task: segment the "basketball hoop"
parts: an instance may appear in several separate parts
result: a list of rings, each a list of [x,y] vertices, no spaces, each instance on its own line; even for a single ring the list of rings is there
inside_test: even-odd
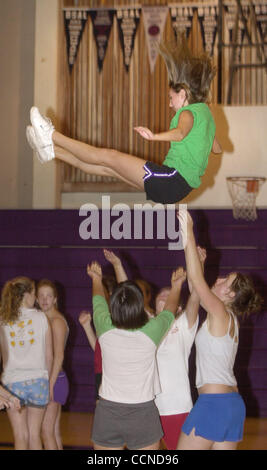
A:
[[[233,206],[233,215],[235,219],[244,219],[250,221],[257,220],[256,203],[256,199],[260,189],[266,178],[262,177],[227,177],[227,183],[229,192],[232,200]]]

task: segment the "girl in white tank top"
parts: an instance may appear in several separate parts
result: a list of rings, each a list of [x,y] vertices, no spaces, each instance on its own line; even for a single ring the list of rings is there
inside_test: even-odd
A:
[[[18,398],[22,405],[21,409],[15,408],[8,408],[7,413],[13,431],[15,450],[42,450],[41,428],[46,406],[49,400],[49,381],[53,358],[52,339],[50,326],[44,314],[34,308],[35,298],[35,286],[33,281],[26,277],[20,276],[5,283],[2,291],[0,311],[0,344],[3,362],[3,371],[1,380],[7,390]]]
[[[203,271],[200,264],[193,229],[193,221],[188,212],[179,213],[179,218],[183,235],[187,233],[187,237],[184,241],[187,272],[188,279],[199,296],[201,305],[207,312],[207,318],[197,334],[196,339],[196,365],[197,369],[196,384],[198,389],[199,397],[183,426],[183,430],[178,445],[178,449],[218,449],[222,450],[231,449],[236,449],[238,441],[242,440],[243,428],[245,417],[245,405],[238,391],[233,369],[238,346],[238,322],[236,316],[250,313],[259,310],[262,302],[260,295],[256,293],[252,281],[247,276],[234,272],[223,278],[218,278],[212,288],[210,289],[204,278]]]
[[[233,371],[234,364],[238,346],[238,338],[239,334],[238,329],[238,323],[236,318],[230,311],[229,316],[229,324],[227,332],[224,336],[215,337],[209,331],[208,317],[205,321],[196,336],[195,345],[196,343],[196,369],[197,373],[196,378],[196,387],[199,389],[207,384],[222,384],[231,387],[236,387],[237,383]],[[233,334],[231,337],[230,330],[233,329]],[[234,323],[234,328],[231,327]]]

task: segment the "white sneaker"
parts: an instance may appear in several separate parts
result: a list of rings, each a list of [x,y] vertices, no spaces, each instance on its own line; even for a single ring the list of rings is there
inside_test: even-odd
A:
[[[26,137],[28,142],[30,146],[36,153],[38,158],[41,163],[44,163],[44,161],[38,151],[38,146],[36,140],[36,138],[33,127],[29,125],[26,129]]]
[[[37,146],[37,151],[42,162],[46,162],[51,160],[55,158],[54,146],[53,144],[52,135],[54,131],[54,127],[52,124],[51,120],[41,115],[37,107],[32,107],[30,113],[30,117],[35,136],[35,142]],[[31,130],[30,133],[31,136]]]

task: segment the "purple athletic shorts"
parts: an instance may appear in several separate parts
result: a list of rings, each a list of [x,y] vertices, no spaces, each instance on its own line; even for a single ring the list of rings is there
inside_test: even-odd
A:
[[[66,403],[69,392],[69,384],[68,379],[64,371],[61,371],[58,376],[54,386],[54,396],[53,401],[59,403],[63,405]]]

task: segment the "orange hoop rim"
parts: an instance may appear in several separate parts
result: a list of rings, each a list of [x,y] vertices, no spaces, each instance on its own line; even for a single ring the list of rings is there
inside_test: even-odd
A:
[[[260,181],[264,182],[266,179],[265,177],[261,177],[255,176],[256,177],[250,176],[234,176],[230,177],[227,177],[225,178],[229,181]]]

